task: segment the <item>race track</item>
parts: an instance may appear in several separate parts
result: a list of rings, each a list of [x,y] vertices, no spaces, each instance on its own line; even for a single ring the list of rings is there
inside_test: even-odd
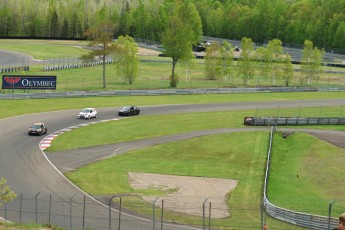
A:
[[[43,137],[27,136],[27,129],[34,122],[45,122],[48,127],[48,134],[58,131],[62,129],[84,123],[117,118],[117,108],[97,108],[99,114],[98,118],[90,120],[80,120],[75,117],[79,110],[60,111],[25,115],[0,120],[1,137],[0,142],[0,177],[6,178],[11,189],[18,194],[30,194],[37,197],[41,194],[50,194],[54,196],[79,197],[88,196],[67,180],[61,173],[95,161],[134,149],[146,146],[199,136],[222,132],[242,132],[269,128],[251,127],[240,129],[234,129],[214,130],[167,136],[147,140],[137,141],[84,149],[82,157],[79,150],[65,151],[58,154],[51,154],[45,155],[40,149],[39,144]],[[261,109],[280,108],[287,108],[333,106],[339,106],[344,104],[344,99],[335,99],[333,100],[310,100],[248,103],[228,103],[206,104],[150,106],[141,107],[142,111],[140,116],[146,116],[156,114],[188,113],[195,112],[249,110],[254,112],[257,107]],[[86,209],[86,216],[93,217],[88,219],[86,228],[95,229],[108,229],[108,222],[103,219],[108,217],[108,207],[90,198],[89,202],[93,202],[92,209]],[[345,148],[343,141],[345,137],[344,132],[331,131],[329,135],[324,131],[320,132],[316,130],[306,130],[306,131],[335,145]],[[124,214],[123,218],[129,218],[123,224],[125,229],[152,229],[152,221]],[[54,222],[60,226],[68,228],[71,224],[69,220],[57,218]],[[192,227],[167,224],[163,229],[198,229]],[[82,223],[77,217],[73,222],[75,228],[80,228]],[[64,209],[68,213],[68,207],[58,207]],[[93,154],[95,149],[97,148],[97,154]],[[0,210],[0,217],[4,215]]]

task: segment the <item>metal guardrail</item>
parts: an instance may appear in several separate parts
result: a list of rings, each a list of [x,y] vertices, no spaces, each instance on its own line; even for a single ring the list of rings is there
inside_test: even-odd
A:
[[[345,125],[345,118],[333,117],[245,117],[244,120],[244,124],[248,126],[274,126],[301,125]]]
[[[315,215],[298,212],[282,208],[275,205],[269,202],[269,201],[266,196],[264,199],[264,205],[266,209],[267,214],[277,219],[287,222],[310,229],[319,229],[317,230],[326,229],[337,229],[338,223],[338,219],[334,218],[329,219],[329,217]]]
[[[260,87],[256,88],[206,88],[184,89],[168,89],[146,90],[120,90],[98,91],[80,91],[58,92],[43,92],[35,93],[37,92],[17,93],[4,93],[4,89],[2,95],[0,92],[0,99],[19,99],[52,98],[84,97],[109,96],[129,96],[152,95],[184,95],[207,94],[221,94],[244,93],[259,93],[265,92],[269,93],[278,92],[304,92],[345,91],[345,87],[334,88],[330,88],[298,87]]]
[[[332,218],[323,216],[309,214],[295,211],[286,209],[275,205],[270,202],[267,196],[267,190],[269,178],[270,162],[272,151],[273,139],[273,135],[276,130],[276,126],[272,126],[270,134],[269,147],[266,166],[265,175],[263,197],[263,207],[267,214],[274,218],[296,225],[308,228],[309,229],[316,229],[320,230],[325,229],[331,230],[332,229],[337,229],[338,224],[338,220],[336,218]]]

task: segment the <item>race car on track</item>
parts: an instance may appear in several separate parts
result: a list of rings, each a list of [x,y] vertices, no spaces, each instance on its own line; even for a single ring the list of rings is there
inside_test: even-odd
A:
[[[28,135],[42,135],[47,133],[47,128],[44,123],[35,123],[29,128],[28,133]]]
[[[140,111],[140,107],[139,109],[137,106],[126,106],[122,108],[118,111],[118,115],[120,116],[124,116],[139,115]]]
[[[78,119],[86,119],[97,118],[98,113],[97,112],[95,108],[85,108],[81,110],[78,115]]]

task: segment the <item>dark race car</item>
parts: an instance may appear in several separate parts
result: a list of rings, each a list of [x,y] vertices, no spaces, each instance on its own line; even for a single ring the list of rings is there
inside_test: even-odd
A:
[[[44,123],[35,123],[29,128],[28,133],[28,135],[42,135],[47,133],[47,128]]]
[[[118,111],[118,115],[120,116],[124,116],[139,115],[140,111],[140,107],[139,109],[137,106],[126,106],[122,108]]]

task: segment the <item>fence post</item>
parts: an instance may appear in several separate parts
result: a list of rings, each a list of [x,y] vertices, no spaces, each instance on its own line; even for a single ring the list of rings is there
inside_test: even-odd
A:
[[[109,211],[109,230],[111,230],[111,203],[112,199],[116,196],[114,194],[110,199],[108,203]]]
[[[155,230],[155,203],[158,199],[158,196],[154,201],[152,205],[153,211],[153,230]]]
[[[164,201],[162,198],[161,212],[161,230],[163,230],[163,209],[164,205]]]
[[[121,220],[120,222],[121,218],[121,213],[122,203],[122,199],[120,196],[120,202],[119,206],[120,204],[119,209],[119,217],[118,226],[118,230],[120,230],[120,226]]]
[[[332,229],[331,228],[331,212],[332,206],[335,200],[333,199],[329,205],[328,221],[328,230]]]
[[[51,208],[52,196],[50,193],[49,200],[49,208],[48,219],[48,223],[52,222],[51,221]]]
[[[41,192],[38,192],[35,197],[35,205],[36,219],[36,225],[38,222],[38,211],[37,198],[40,193]]]
[[[265,224],[266,226],[265,213],[265,209],[264,200],[263,200],[260,206],[261,214],[261,224],[260,229],[264,229]]]
[[[86,197],[84,194],[83,207],[83,216],[82,229],[84,230],[85,224],[85,216],[86,202]]]
[[[5,220],[7,220],[7,203],[5,201],[4,205],[5,207]]]
[[[206,198],[203,203],[203,208],[202,206],[203,210],[203,217],[202,215],[203,221],[203,230],[205,229],[205,204],[208,199],[209,198]]]
[[[19,223],[21,224],[22,208],[22,200],[23,196],[21,193],[20,200],[20,218]]]
[[[209,202],[209,228],[207,229],[211,230],[211,202]]]
[[[74,198],[75,194],[70,198],[70,230],[72,230],[72,199]]]

